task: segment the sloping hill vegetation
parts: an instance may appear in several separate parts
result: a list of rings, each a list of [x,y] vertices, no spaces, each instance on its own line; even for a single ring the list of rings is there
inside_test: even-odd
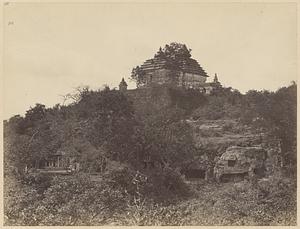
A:
[[[15,116],[4,122],[4,181],[5,225],[12,225],[296,225],[296,84],[273,91],[249,91],[244,95],[230,88],[220,89],[208,97],[193,91],[169,89],[170,102],[157,107],[157,103],[146,102],[137,109],[135,99],[118,91],[107,88],[100,91],[82,90],[75,97],[74,102],[67,106],[57,105],[50,109],[39,103],[27,111],[25,117]],[[275,162],[271,160],[273,170],[263,179],[254,178],[234,184],[218,184],[212,178],[206,181],[190,182],[180,173],[193,162],[207,156],[205,160],[213,167],[216,157],[223,153],[229,145],[262,144],[281,160]],[[34,171],[39,161],[47,159],[58,152],[63,152],[80,164],[80,171],[66,176],[59,175],[55,176]],[[280,151],[270,143],[275,139],[280,142]]]

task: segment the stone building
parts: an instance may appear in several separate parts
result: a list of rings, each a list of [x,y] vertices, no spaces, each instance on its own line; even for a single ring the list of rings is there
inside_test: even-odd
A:
[[[79,171],[80,167],[80,166],[79,162],[77,162],[75,157],[72,157],[66,154],[65,152],[61,151],[57,151],[57,152],[51,155],[50,155],[46,158],[40,160],[36,160],[34,164],[35,165],[30,166],[31,169],[42,173],[57,174],[67,174],[71,173],[75,171]],[[28,170],[28,166],[26,166],[26,171]]]
[[[207,94],[211,94],[213,91],[218,89],[222,87],[221,83],[218,80],[218,78],[216,72],[214,78],[213,82],[207,82],[202,85],[201,85],[203,92],[205,92]]]
[[[166,45],[164,49],[160,48],[153,58],[146,60],[142,65],[137,67],[133,69],[131,77],[137,82],[137,88],[146,88],[151,87],[155,85],[165,85],[175,87],[179,87],[189,89],[194,89],[199,90],[209,95],[215,88],[221,87],[216,74],[213,82],[206,82],[207,78],[209,77],[205,71],[195,59],[191,58],[190,50],[183,44],[175,43],[171,43],[170,45]]]
[[[158,55],[152,59],[147,60],[141,65],[140,70],[144,72],[145,82],[145,87],[150,86],[153,84],[168,84],[186,88],[201,89],[205,82],[208,76],[206,72],[202,68],[197,61],[191,58],[186,60],[179,61],[177,66],[170,66],[167,61],[160,57]]]

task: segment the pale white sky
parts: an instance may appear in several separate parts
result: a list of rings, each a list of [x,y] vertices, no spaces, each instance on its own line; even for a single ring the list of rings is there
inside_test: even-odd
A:
[[[145,60],[153,57],[159,47],[174,41],[186,44],[192,51],[192,57],[196,59],[209,75],[213,76],[215,72],[219,74],[219,79],[223,85],[230,86],[244,92],[250,89],[262,89],[275,90],[282,86],[288,85],[292,80],[296,80],[297,63],[296,32],[296,4],[270,3],[233,4],[225,3],[201,4],[138,4],[68,3],[11,3],[4,8],[4,119],[16,114],[22,114],[36,103],[42,103],[49,107],[62,102],[61,96],[70,92],[77,86],[88,85],[93,89],[100,88],[104,83],[112,87],[117,87],[122,77],[128,78],[133,67],[142,64]]]

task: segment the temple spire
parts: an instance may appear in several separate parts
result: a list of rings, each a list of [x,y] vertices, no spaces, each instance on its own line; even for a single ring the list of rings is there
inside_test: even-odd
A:
[[[216,72],[214,78],[213,82],[215,83],[219,83],[217,75],[217,74]]]
[[[124,77],[123,77],[119,85],[119,89],[122,93],[123,92],[127,90],[127,86],[128,86],[125,80],[124,81]]]

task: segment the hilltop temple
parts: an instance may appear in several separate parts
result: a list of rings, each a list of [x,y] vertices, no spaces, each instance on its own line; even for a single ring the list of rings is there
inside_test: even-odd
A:
[[[166,85],[183,88],[200,90],[202,93],[210,94],[214,89],[222,87],[218,80],[217,74],[216,73],[213,82],[207,83],[206,81],[209,76],[207,74],[196,60],[192,58],[190,53],[191,51],[185,45],[177,43],[171,43],[170,45],[166,45],[164,49],[160,48],[153,58],[147,60],[140,66],[133,69],[131,78],[135,80],[137,84],[137,88],[146,88],[155,85]],[[127,90],[127,84],[123,78],[119,86],[122,91]]]

